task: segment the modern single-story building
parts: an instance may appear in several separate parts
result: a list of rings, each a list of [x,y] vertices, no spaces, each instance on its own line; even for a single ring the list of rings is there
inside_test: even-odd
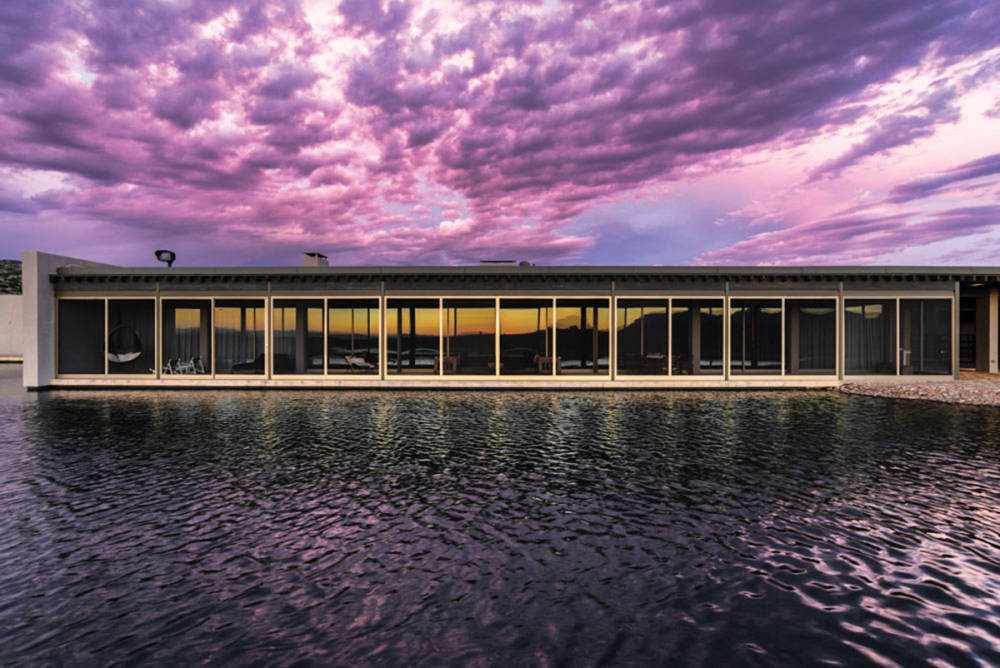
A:
[[[433,267],[329,267],[320,254],[307,254],[306,266],[239,268],[137,268],[112,266],[28,251],[23,255],[24,385],[30,389],[78,387],[547,388],[749,388],[834,386],[844,381],[953,379],[962,367],[997,372],[999,267],[649,267],[494,265]]]

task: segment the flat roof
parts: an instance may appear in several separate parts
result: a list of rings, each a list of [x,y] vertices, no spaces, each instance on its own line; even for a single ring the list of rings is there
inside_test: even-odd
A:
[[[95,278],[115,278],[158,280],[232,277],[266,279],[286,277],[454,277],[554,277],[626,278],[630,277],[740,279],[780,279],[831,280],[869,277],[896,280],[942,280],[972,282],[1000,281],[1000,267],[948,266],[635,266],[580,266],[572,265],[526,266],[504,265],[454,266],[394,266],[307,266],[215,267],[89,267],[71,266],[59,267],[53,277],[53,281]]]

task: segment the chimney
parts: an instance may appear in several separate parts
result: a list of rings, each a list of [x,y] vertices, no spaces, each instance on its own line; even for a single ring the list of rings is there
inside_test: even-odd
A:
[[[307,267],[325,267],[329,266],[327,256],[318,252],[305,252],[303,257],[302,266]]]

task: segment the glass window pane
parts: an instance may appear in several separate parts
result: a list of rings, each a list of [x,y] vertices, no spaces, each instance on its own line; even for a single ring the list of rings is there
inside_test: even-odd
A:
[[[900,301],[900,373],[905,374],[951,374],[952,323],[951,301],[946,299],[933,299],[919,300],[908,299]]]
[[[557,357],[556,364],[558,374],[607,373],[609,368],[609,322],[610,310],[606,299],[562,299],[557,301],[556,310],[557,331],[556,336]]]
[[[319,299],[275,299],[273,303],[272,321],[273,325],[273,345],[272,370],[275,375],[288,374],[323,374],[323,301]]]
[[[331,373],[379,374],[379,302],[375,299],[361,299],[353,300],[331,299],[328,303],[328,367]]]
[[[836,374],[836,300],[830,299],[795,300],[789,299],[785,301],[786,343],[785,365],[787,374]]]
[[[781,374],[781,300],[747,299],[734,299],[730,301],[731,374]]]
[[[417,373],[430,374],[437,373],[439,364],[440,326],[439,301],[435,299],[389,299],[387,303],[386,323],[387,335],[387,372],[392,373]]]
[[[155,300],[149,299],[113,299],[108,302],[108,368],[110,374],[155,374]]]
[[[469,299],[464,300],[446,299],[444,303],[443,324],[444,350],[444,374],[464,374],[495,375],[495,347],[496,315],[495,300]]]
[[[673,299],[671,305],[672,353],[672,373],[676,375],[705,374],[722,374],[724,370],[723,355],[723,330],[724,314],[723,299]]]
[[[855,299],[846,299],[845,304],[845,372],[851,374],[895,374],[895,356],[894,351],[896,344],[895,330],[896,324],[895,300]]]
[[[105,349],[104,342],[105,320],[105,305],[103,300],[71,300],[61,299],[58,303],[58,374],[105,374]]]
[[[502,299],[500,309],[500,374],[505,375],[552,375],[552,340],[553,302],[549,299]]]
[[[216,374],[265,374],[264,342],[265,338],[265,315],[264,300],[216,300],[214,318],[216,369]]]
[[[162,375],[172,375],[207,374],[211,373],[211,309],[209,300],[169,300],[165,299],[161,302],[163,361]]]
[[[617,369],[619,375],[660,374],[667,374],[667,300],[629,299],[619,299],[617,303]]]

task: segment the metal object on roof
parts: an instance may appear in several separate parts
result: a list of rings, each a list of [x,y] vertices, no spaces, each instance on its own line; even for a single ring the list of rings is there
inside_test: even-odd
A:
[[[325,267],[329,266],[328,259],[326,255],[319,252],[305,252],[303,259],[302,266],[307,267]]]

